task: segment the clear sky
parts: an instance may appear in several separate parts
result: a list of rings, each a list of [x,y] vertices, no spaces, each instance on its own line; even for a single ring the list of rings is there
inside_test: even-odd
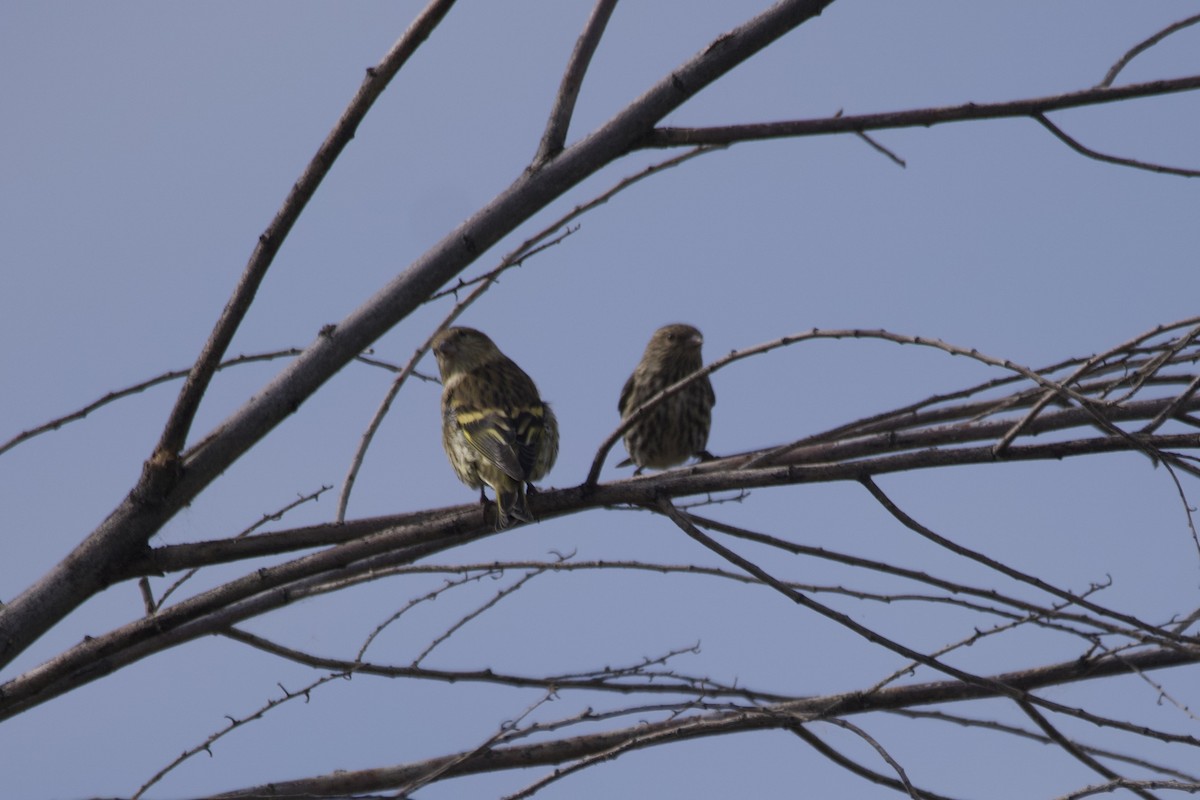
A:
[[[703,329],[708,357],[811,328],[876,328],[936,338],[1036,367],[1105,349],[1153,326],[1197,314],[1200,183],[1100,163],[1074,154],[1031,119],[957,124],[874,135],[908,165],[902,169],[852,135],[736,145],[655,177],[588,215],[570,238],[511,272],[461,320],[488,333],[532,375],[560,418],[563,451],[547,486],[580,483],[602,438],[615,427],[617,394],[652,330],[683,320]],[[263,229],[361,81],[421,7],[415,2],[277,2],[0,4],[0,374],[0,441],[134,382],[191,365]],[[377,103],[280,252],[229,355],[305,346],[518,176],[534,153],[561,71],[591,3],[463,0]],[[668,124],[696,125],[806,118],[1038,96],[1094,86],[1127,47],[1197,9],[1193,1],[839,2],[673,114]],[[898,664],[767,591],[676,577],[599,573],[543,576],[439,649],[430,666],[566,671],[630,662],[701,642],[679,669],[804,696],[868,686]],[[1117,456],[1084,461],[898,475],[881,482],[910,512],[944,534],[1077,590],[1112,576],[1111,598],[1155,619],[1191,605],[1200,564],[1170,479],[1141,458]],[[184,749],[314,673],[224,640],[204,639],[145,661],[0,725],[0,786],[7,797],[58,798],[128,794]],[[475,746],[537,699],[538,693],[354,678],[239,731],[156,786],[153,796],[176,797],[328,771],[405,762]],[[178,390],[173,383],[130,398],[0,456],[0,600],[24,589],[95,527],[132,486]],[[769,445],[997,376],[978,364],[931,351],[861,341],[803,344],[718,372],[711,450],[719,455]],[[229,536],[321,485],[337,485],[392,376],[352,364],[165,529],[160,544]],[[784,733],[696,743],[629,756],[548,788],[543,797],[728,796],[894,796],[841,773]],[[583,87],[570,141],[590,131],[661,76],[767,3],[628,3],[618,6]],[[858,486],[822,485],[759,491],[720,515],[791,539],[937,571],[960,568],[898,528]],[[356,518],[473,500],[445,462],[438,436],[437,385],[414,381],[396,402],[364,464],[348,512]],[[457,564],[575,552],[578,558],[716,563],[666,522],[641,513],[597,511],[522,529],[447,556]],[[1101,152],[1200,169],[1200,97],[1192,93],[1052,115],[1069,133]],[[320,653],[348,658],[374,626],[441,578],[395,579],[285,610],[247,628]],[[1048,747],[1013,751],[1030,769],[1014,771],[968,736],[925,753],[905,723],[883,721],[871,728],[929,785],[975,797],[1020,797],[1042,765],[1064,764]],[[42,639],[2,679],[142,613],[135,586],[109,590]],[[375,657],[401,663],[500,584],[476,587],[388,634]],[[478,261],[466,274],[479,274],[538,227],[668,153],[641,153],[603,171]],[[926,610],[846,606],[929,649],[970,633],[968,620],[944,625]],[[1120,83],[1200,73],[1200,26],[1135,59]],[[195,434],[204,434],[281,369],[274,362],[223,372],[201,410]],[[402,364],[449,307],[427,306],[376,343],[377,356]],[[522,774],[429,788],[420,797],[502,796],[536,777]],[[1031,647],[977,653],[979,670],[1008,669],[1078,655]],[[795,580],[822,583],[859,580],[804,561],[774,565]],[[276,526],[328,522],[336,507],[336,488]],[[235,566],[195,580],[195,591],[241,573]],[[585,702],[567,696],[546,713],[567,717]],[[1172,685],[1198,708],[1194,675]],[[1141,708],[1155,703],[1146,686],[1125,683]],[[1162,724],[1195,732],[1195,720],[1177,712]],[[1082,767],[1055,791],[1090,782]]]

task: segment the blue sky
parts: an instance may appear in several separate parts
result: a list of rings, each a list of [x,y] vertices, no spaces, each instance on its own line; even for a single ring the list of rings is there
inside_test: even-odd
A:
[[[1099,163],[1076,155],[1030,119],[881,132],[875,138],[908,163],[903,170],[851,135],[741,144],[645,181],[583,218],[579,232],[511,272],[461,320],[486,331],[533,376],[560,419],[563,449],[548,486],[581,482],[600,440],[616,426],[616,395],[653,329],[680,320],[704,330],[707,358],[805,329],[864,327],[934,337],[1035,367],[1105,349],[1153,326],[1197,314],[1197,183]],[[108,4],[9,2],[0,7],[0,97],[5,119],[0,161],[0,368],[7,377],[0,440],[72,410],[108,392],[192,362],[265,226],[362,79],[420,8],[415,2]],[[534,153],[564,63],[590,3],[461,2],[375,106],[280,252],[230,355],[305,346],[518,176]],[[838,3],[670,116],[668,125],[724,124],[1015,99],[1091,87],[1129,46],[1196,8],[1186,2]],[[868,686],[896,662],[767,592],[676,577],[599,573],[544,576],[439,650],[442,666],[567,670],[623,662],[702,642],[680,669],[807,695]],[[1076,589],[1112,575],[1111,598],[1153,618],[1188,607],[1200,564],[1169,478],[1135,456],[893,476],[880,483],[912,514],[944,534]],[[202,640],[148,660],[0,725],[5,781],[12,796],[57,798],[128,794],[176,754],[313,673],[226,641]],[[537,697],[474,686],[372,681],[357,677],[248,727],[168,777],[154,796],[175,797],[342,768],[398,763],[474,746]],[[711,450],[719,455],[776,443],[996,376],[975,362],[874,341],[800,344],[718,372]],[[175,396],[175,383],[130,398],[0,456],[1,600],[23,590],[100,522],[133,484]],[[230,536],[300,495],[339,481],[391,376],[353,364],[168,525],[158,543]],[[889,796],[835,770],[782,734],[759,734],[629,756],[546,790],[545,797],[610,797],[618,793],[793,796],[799,780],[816,795]],[[584,85],[569,142],[594,128],[669,70],[766,4],[738,0],[713,9],[682,2],[619,5]],[[945,572],[961,566],[902,532],[858,486],[822,485],[760,491],[722,516],[804,542]],[[437,431],[437,386],[414,381],[397,400],[359,475],[348,515],[370,516],[473,500],[445,463]],[[493,537],[447,558],[460,564],[576,551],[580,558],[716,563],[666,522],[635,512],[591,512]],[[1096,150],[1197,169],[1197,96],[1186,94],[1053,114],[1063,128]],[[389,580],[286,610],[247,627],[322,653],[350,656],[371,628],[439,578]],[[1016,750],[1030,774],[1003,769],[964,735],[960,763],[920,752],[908,723],[882,720],[873,728],[927,784],[977,797],[1018,797],[1039,770],[1064,763],[1050,748]],[[70,617],[12,666],[6,678],[141,613],[135,587],[119,586]],[[636,154],[586,181],[466,272],[482,273],[530,232],[669,152]],[[281,368],[274,362],[223,372],[200,411],[195,435],[206,433]],[[1200,72],[1200,27],[1180,34],[1132,62],[1121,83]],[[971,629],[928,612],[846,606],[932,649]],[[404,660],[495,586],[421,616],[380,644],[380,659]],[[376,343],[376,355],[401,364],[450,307],[427,305]],[[1045,648],[1031,635],[1028,649],[981,645],[974,666],[1004,670],[1078,654]],[[421,797],[500,796],[534,777],[431,786]],[[796,581],[857,580],[805,561],[776,565]],[[281,525],[329,521],[337,488]],[[194,582],[196,590],[241,573],[226,567]],[[1164,710],[1166,723],[1194,730],[1194,719]],[[964,766],[994,771],[981,786]],[[1081,768],[1058,791],[1089,782]],[[576,700],[565,698],[551,712],[567,717]],[[1155,699],[1138,685],[1138,709]]]

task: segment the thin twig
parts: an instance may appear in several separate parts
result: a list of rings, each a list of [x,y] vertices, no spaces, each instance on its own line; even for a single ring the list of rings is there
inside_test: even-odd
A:
[[[868,641],[971,685],[986,687],[1001,695],[1013,698],[1027,696],[1018,690],[990,679],[969,673],[914,650],[881,634],[859,623],[847,615],[815,601],[778,580],[757,565],[707,536],[673,506],[669,499],[664,497],[659,500],[657,508],[690,537],[713,552],[742,569],[752,574],[798,605],[808,608],[845,627]]]
[[[416,366],[428,351],[436,335],[446,328],[470,305],[494,284],[494,276],[478,285],[465,300],[458,303],[416,350],[392,382],[360,438],[359,442],[343,480],[335,516],[336,523],[343,523],[351,494],[367,452],[378,430],[390,409],[394,400],[410,375],[415,372]]]
[[[1158,695],[1157,699],[1160,706],[1164,701],[1173,706],[1194,722],[1200,721],[1200,717],[1184,702],[1180,700],[1167,690],[1163,684],[1155,680],[1131,663],[1129,672],[1135,675],[1154,690]],[[1104,649],[1116,658],[1123,658],[1121,653],[1111,648]]]
[[[554,691],[548,691],[545,695],[530,705],[515,719],[507,722],[491,736],[472,750],[461,754],[456,758],[448,760],[438,768],[433,770],[406,784],[397,791],[397,796],[403,798],[407,797],[417,790],[437,780],[440,776],[488,751],[497,743],[509,736],[512,730],[518,728],[523,720],[543,705],[555,699]]]
[[[863,131],[856,131],[855,134],[874,149],[888,158],[894,163],[903,168],[907,167],[906,161],[884,146]]]
[[[1030,623],[1035,623],[1044,617],[1055,615],[1031,613],[1019,618],[1014,618],[985,630],[976,627],[973,633],[964,639],[944,646],[931,652],[932,657],[939,658],[955,650],[972,646],[986,637],[996,635]],[[911,674],[918,664],[914,662],[910,662],[868,688],[864,693],[871,694],[895,682],[905,675]],[[1055,612],[1069,605],[1064,601],[1063,605],[1054,607]],[[1058,630],[1063,630],[1063,626],[1057,626]],[[1097,590],[1101,587],[1094,587],[1091,591]],[[1094,642],[1095,637],[1087,637]],[[1078,634],[1078,631],[1071,631]]]
[[[1159,789],[1185,792],[1191,794],[1200,793],[1200,782],[1186,782],[1154,779],[1138,780],[1119,778],[1104,783],[1090,786],[1060,796],[1054,800],[1079,800],[1083,798],[1103,794],[1110,794],[1120,789],[1136,791]]]
[[[1158,326],[1114,347],[1103,353],[1095,355],[1084,361],[1068,376],[1059,382],[1065,386],[1072,385],[1108,360],[1133,349],[1164,332],[1188,325],[1195,325],[1197,318],[1191,318],[1166,326]],[[1002,455],[1016,438],[1057,394],[1053,389],[1045,392],[1026,415],[1019,421],[995,444],[993,449],[997,456]],[[1195,338],[1198,328],[1194,328],[1186,337],[1180,337],[1180,342],[1190,342]]]
[[[1168,365],[1177,363],[1177,358],[1182,355],[1186,356],[1185,351],[1192,346],[1200,335],[1200,326],[1193,328],[1184,334],[1166,342],[1156,348],[1157,352],[1145,359],[1144,363],[1138,365],[1132,378],[1128,381],[1128,385],[1124,394],[1113,399],[1113,402],[1122,403],[1141,390],[1143,386]],[[1194,364],[1198,356],[1192,355],[1189,360]]]
[[[940,721],[968,728],[978,728],[1027,739],[1044,744],[1051,744],[1052,740],[1043,733],[993,720],[981,719],[948,713],[943,711],[932,711],[909,708],[895,708],[885,712],[911,719],[924,719]],[[1118,761],[1140,768],[1174,776],[1179,780],[1200,783],[1200,777],[1173,768],[1160,763],[1152,762],[1128,754],[1086,745],[1078,745],[1091,754],[1114,761]]]
[[[287,513],[300,505],[318,500],[321,494],[329,490],[331,486],[324,485],[319,489],[307,495],[301,496],[274,512],[265,514],[260,519],[231,538],[231,540],[244,539],[266,523],[282,519]],[[153,609],[155,613],[162,608],[168,598],[202,568],[198,566],[192,568],[171,584],[153,604]]]
[[[242,539],[250,535],[267,523],[280,521],[287,512],[307,503],[313,503],[333,487],[324,485],[315,491],[301,496],[277,511],[266,513],[258,521],[234,536],[230,537],[230,541]],[[167,588],[153,605],[156,614],[171,595],[200,571],[200,567],[196,566],[186,572]]]
[[[1200,170],[1173,167],[1129,158],[1109,155],[1091,149],[1083,145],[1048,120],[1046,116],[1038,111],[1030,115],[1046,128],[1061,141],[1080,154],[1099,161],[1164,174],[1175,175],[1185,177],[1200,177]]]
[[[366,638],[355,656],[355,663],[364,661],[367,651],[382,632],[414,608],[422,604],[434,601],[444,594],[469,583],[477,582],[486,577],[501,577],[505,568],[493,567],[487,567],[477,570],[465,568],[460,576],[452,580],[448,579],[440,586],[420,596],[411,599],[402,607],[393,613],[383,622],[377,625]],[[399,568],[393,573],[402,573],[404,568]],[[316,664],[311,659],[303,663]],[[282,653],[277,653],[286,657],[293,657]],[[293,655],[300,651],[292,651]]]
[[[455,633],[468,623],[495,606],[505,598],[518,591],[532,579],[540,575],[544,574],[545,570],[530,570],[513,584],[500,590],[489,600],[463,616],[440,635],[434,638],[412,663],[412,667],[419,667],[421,662],[437,647],[446,641]]]
[[[1200,13],[1169,25],[1131,48],[1116,62],[1112,66],[1098,85],[1098,88],[1110,87],[1117,76],[1135,57],[1157,44],[1168,36],[1200,21]]]
[[[1175,487],[1185,514],[1186,521],[1194,544],[1199,554],[1200,552],[1200,535],[1195,524],[1194,513],[1194,509],[1188,501],[1184,488],[1172,464],[1164,461],[1164,465]]]
[[[780,703],[798,699],[794,695],[719,683],[704,676],[691,676],[673,671],[649,671],[647,665],[661,664],[682,654],[697,652],[698,645],[675,649],[656,657],[646,657],[633,664],[595,668],[590,671],[539,676],[500,672],[489,668],[472,670],[462,669],[454,670],[375,663],[361,660],[326,657],[292,648],[233,626],[221,632],[222,636],[283,659],[314,668],[341,671],[352,671],[356,674],[393,679],[405,678],[453,683],[478,683],[520,688],[554,689],[559,692],[580,691],[627,695],[632,693],[677,695],[691,694],[714,698],[728,698],[756,703]],[[643,682],[635,682],[632,678],[643,678]]]
[[[15,436],[0,446],[0,455],[20,444],[39,435],[58,429],[65,425],[82,419],[103,406],[132,395],[140,393],[157,385],[188,376],[189,369],[170,371],[125,388],[113,391],[74,412],[51,420],[35,428],[27,430]],[[294,357],[302,351],[296,348],[289,349],[252,355],[244,355],[224,361],[217,367],[218,371],[234,366],[271,360],[284,357]]]
[[[1200,388],[1200,375],[1196,375],[1188,385],[1186,389],[1174,398],[1172,402],[1167,406],[1138,432],[1142,434],[1152,434],[1168,419],[1174,416],[1179,410]]]
[[[859,481],[875,499],[904,526],[943,548],[981,564],[1013,579],[1027,584],[1100,615],[1116,619],[1134,628],[1139,629],[1170,647],[1188,643],[1183,638],[1166,630],[1160,626],[1154,626],[1133,616],[1100,606],[1078,595],[1058,588],[1034,576],[1024,573],[996,560],[951,541],[923,525],[906,513],[884,493],[870,477],[864,475]]]
[[[1105,766],[1057,729],[1050,721],[1027,701],[1022,699],[1017,699],[1016,703],[1045,734],[1062,749],[1078,761],[1091,769],[1101,776],[1110,780],[1126,780],[1122,776]],[[1132,791],[1144,800],[1157,800],[1154,796],[1139,788],[1133,788]]]
[[[995,589],[984,589],[939,578],[930,574],[867,558],[794,543],[719,521],[688,513],[688,518],[701,527],[798,555],[808,556],[907,579],[941,589],[954,595],[961,594],[984,599],[1013,608],[1027,617],[1066,619],[1090,626],[1105,633],[1129,637],[1136,636],[1135,632],[1102,619],[1064,613],[1060,607],[1044,607],[1001,593]]]
[[[808,744],[817,752],[835,764],[858,776],[878,785],[886,786],[898,791],[905,791],[907,787],[900,781],[855,762],[822,740],[802,725],[796,724],[788,727],[794,734]],[[917,796],[931,800],[958,800],[958,798],[953,798],[926,790],[921,790]]]
[[[279,687],[283,693],[282,697],[272,698],[249,715],[237,718],[227,715],[228,723],[225,728],[212,734],[199,744],[186,750],[148,779],[132,796],[131,800],[137,800],[143,796],[148,789],[159,782],[178,766],[201,752],[212,754],[212,745],[229,734],[242,727],[261,718],[274,709],[299,697],[307,701],[312,691],[334,680],[346,677],[346,673],[339,672],[323,676],[295,692],[290,692],[280,684]]]
[[[902,767],[875,738],[871,736],[862,728],[841,718],[828,718],[821,721],[850,731],[868,743],[879,755],[897,774],[902,785],[912,800],[925,800],[928,796],[923,792],[918,792],[913,786],[908,778],[906,771]]]

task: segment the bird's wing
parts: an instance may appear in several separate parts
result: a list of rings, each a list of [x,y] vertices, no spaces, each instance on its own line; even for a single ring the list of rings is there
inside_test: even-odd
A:
[[[522,469],[522,475],[513,477],[526,480],[533,471],[543,440],[547,433],[547,425],[554,425],[553,416],[544,403],[540,403],[527,409],[523,409],[514,417],[515,439],[518,461]]]
[[[618,404],[618,409],[622,419],[626,416],[628,411],[634,410],[630,406],[631,395],[633,391],[635,374],[635,372],[629,376],[622,389]]]
[[[528,470],[522,464],[521,450],[522,444],[518,437],[518,422],[500,409],[491,408],[476,410],[457,409],[454,413],[455,422],[459,427],[468,443],[490,461],[515,480],[524,480]]]

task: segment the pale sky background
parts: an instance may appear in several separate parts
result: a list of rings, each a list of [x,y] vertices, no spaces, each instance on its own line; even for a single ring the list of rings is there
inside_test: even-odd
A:
[[[704,330],[707,358],[808,328],[878,328],[941,339],[1035,367],[1106,349],[1158,324],[1197,314],[1200,183],[1103,164],[1075,155],[1031,119],[875,133],[908,167],[902,170],[852,135],[737,145],[646,181],[584,218],[576,235],[510,273],[460,321],[485,330],[532,375],[560,418],[563,450],[546,486],[580,483],[600,440],[616,426],[616,395],[654,327],[685,320]],[[0,441],[135,382],[191,364],[263,229],[363,78],[418,11],[416,2],[0,3],[0,371],[5,376]],[[282,249],[229,355],[306,346],[516,177],[533,156],[563,65],[591,3],[463,0],[376,104]],[[1130,45],[1198,9],[1197,2],[1032,1],[1000,3],[840,1],[669,117],[669,125],[726,124],[1016,99],[1091,87]],[[630,662],[700,641],[701,653],[676,661],[678,670],[802,696],[867,687],[899,663],[768,591],[686,578],[610,572],[544,576],[448,641],[428,666],[562,672]],[[883,477],[879,482],[908,512],[948,537],[1075,590],[1112,576],[1104,601],[1156,620],[1194,606],[1199,564],[1173,484],[1143,458],[1123,456]],[[24,799],[127,795],[185,748],[317,674],[225,640],[204,639],[154,657],[0,725],[0,794]],[[344,769],[408,762],[475,746],[539,697],[539,692],[363,678],[337,683],[234,734],[157,785],[151,796],[173,798]],[[18,594],[95,527],[131,487],[179,388],[175,382],[118,403],[0,456],[0,600]],[[859,340],[794,346],[719,372],[711,452],[728,454],[797,437],[999,375],[941,353]],[[167,544],[232,535],[298,496],[339,481],[392,376],[353,364],[224,476],[155,540]],[[539,797],[895,797],[830,765],[791,735],[778,732],[644,750],[555,784]],[[664,2],[620,4],[582,89],[571,142],[766,2],[721,3]],[[976,798],[1049,797],[1095,778],[1052,748],[876,718],[860,720],[926,788]],[[856,485],[819,485],[760,491],[712,514],[811,545],[868,555],[987,586],[1000,581],[912,539]],[[351,518],[471,501],[439,447],[436,385],[414,382],[401,394],[368,456],[349,507]],[[521,529],[445,556],[455,564],[548,556],[716,563],[670,524],[647,514],[596,511]],[[1200,168],[1200,96],[1192,93],[1052,115],[1069,133],[1102,152]],[[396,578],[285,610],[245,627],[327,656],[351,657],[368,631],[440,579]],[[94,600],[37,643],[0,680],[141,614],[136,587],[124,584]],[[973,622],[915,605],[869,606],[823,598],[913,645],[931,649],[969,635]],[[381,637],[374,660],[405,663],[459,616],[512,577],[450,596]],[[638,153],[577,188],[465,272],[478,275],[541,225],[668,153]],[[1200,73],[1200,26],[1173,37],[1129,65],[1119,83]],[[201,410],[193,437],[207,432],[283,366],[276,362],[223,372]],[[987,673],[1079,655],[1033,636],[976,648],[963,663]],[[1137,715],[1197,735],[1196,719],[1156,703],[1145,683],[1052,689],[1054,698],[1083,703],[1121,687]],[[534,781],[544,770],[433,785],[420,798],[497,797]],[[402,363],[449,307],[427,306],[376,344],[379,357]],[[862,576],[769,552],[763,565],[792,580],[859,586]],[[546,719],[623,704],[623,697],[564,697],[544,710]],[[336,508],[336,488],[273,528],[328,521]],[[1155,676],[1200,709],[1194,672]],[[242,564],[194,581],[196,591],[246,571]],[[976,711],[1019,721],[1012,707],[998,702]],[[1064,725],[1093,743],[1105,734]]]

